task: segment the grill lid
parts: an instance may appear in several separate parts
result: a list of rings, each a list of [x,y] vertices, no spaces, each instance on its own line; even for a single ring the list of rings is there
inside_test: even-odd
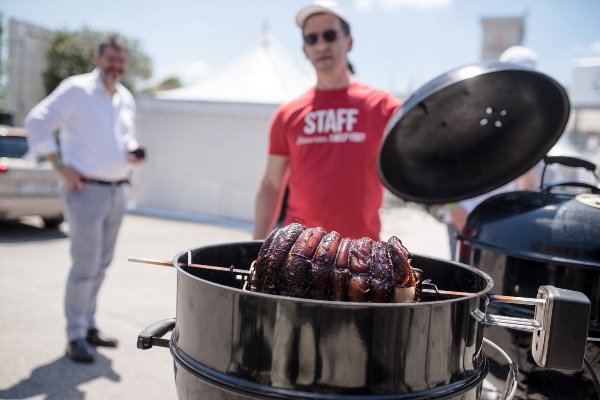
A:
[[[575,195],[552,192],[549,188],[542,190],[522,191],[503,193],[490,197],[477,206],[469,216],[465,227],[459,236],[461,242],[465,240],[478,247],[484,247],[492,251],[515,257],[538,260],[580,267],[600,268],[600,190],[590,193]]]
[[[492,61],[461,67],[434,78],[412,94],[389,121],[378,157],[379,176],[385,186],[394,194],[408,201],[429,204],[453,202],[471,198],[498,188],[515,179],[532,167],[550,150],[560,137],[567,123],[570,107],[566,92],[555,80],[539,72],[525,69],[515,64]]]

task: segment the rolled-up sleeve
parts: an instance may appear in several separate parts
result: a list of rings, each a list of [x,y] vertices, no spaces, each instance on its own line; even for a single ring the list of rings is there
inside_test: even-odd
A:
[[[27,135],[30,151],[36,154],[44,156],[50,154],[57,153],[59,150],[53,132],[69,117],[73,104],[76,100],[73,92],[77,89],[67,79],[60,84],[51,94],[35,106],[28,114],[25,119],[24,124],[27,131]]]

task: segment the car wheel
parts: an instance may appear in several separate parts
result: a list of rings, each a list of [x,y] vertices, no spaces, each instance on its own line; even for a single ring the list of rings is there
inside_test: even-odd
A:
[[[60,217],[50,218],[42,218],[43,221],[46,229],[53,229],[58,227],[64,220],[64,219],[61,215]]]

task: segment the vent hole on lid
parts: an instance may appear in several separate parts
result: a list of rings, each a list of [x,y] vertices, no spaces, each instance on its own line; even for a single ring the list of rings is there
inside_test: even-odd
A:
[[[486,112],[488,115],[492,113],[493,111],[492,107],[487,107],[486,110]]]
[[[502,127],[502,123],[499,121],[495,121],[495,126],[499,128]]]
[[[507,111],[506,110],[502,110],[500,113],[501,116],[505,116],[507,115]]]
[[[484,118],[479,122],[481,126],[483,126],[487,124],[488,123],[488,119]]]

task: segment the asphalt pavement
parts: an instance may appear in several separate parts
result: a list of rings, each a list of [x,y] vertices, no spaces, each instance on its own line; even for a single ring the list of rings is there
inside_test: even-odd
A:
[[[119,339],[120,343],[117,349],[97,348],[95,362],[91,364],[77,364],[65,356],[65,319],[63,311],[64,288],[69,267],[68,226],[65,222],[56,230],[42,230],[41,220],[35,217],[25,218],[17,222],[0,222],[0,399],[97,400],[117,399],[176,400],[172,358],[168,349],[155,347],[144,351],[136,349],[137,335],[149,325],[162,319],[175,317],[176,285],[176,271],[170,267],[130,262],[127,257],[134,256],[168,261],[180,251],[209,244],[250,240],[251,234],[246,226],[224,223],[205,223],[161,218],[130,213],[125,217],[118,241],[114,259],[99,295],[97,318],[98,325],[106,333]],[[387,206],[382,211],[382,240],[394,234],[414,253],[448,259],[449,253],[445,226],[415,206]]]

